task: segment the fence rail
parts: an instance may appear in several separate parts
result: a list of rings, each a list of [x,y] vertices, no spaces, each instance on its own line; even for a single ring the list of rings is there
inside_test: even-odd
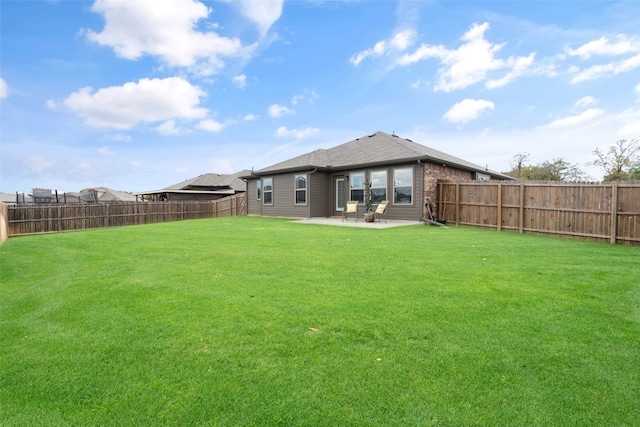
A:
[[[619,182],[603,183],[579,183],[488,181],[462,181],[440,180],[438,184],[438,211],[440,217],[452,223],[515,231],[547,234],[565,237],[634,245],[640,245],[640,183]]]
[[[194,219],[234,216],[246,214],[245,194],[242,193],[213,201],[175,202],[149,202],[89,204],[16,205],[7,207],[7,236],[11,236],[40,233],[56,232],[137,225]]]

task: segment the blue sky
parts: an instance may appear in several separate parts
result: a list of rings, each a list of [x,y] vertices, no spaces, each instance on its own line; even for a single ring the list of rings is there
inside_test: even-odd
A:
[[[602,172],[588,165],[596,148],[604,149],[618,140],[640,137],[640,3],[636,1],[247,1],[148,0],[46,1],[1,0],[0,7],[0,106],[1,170],[0,191],[29,193],[34,186],[73,192],[98,185],[126,191],[156,190],[204,173],[231,173],[244,169],[258,169],[319,148],[328,148],[380,130],[396,134],[497,171],[508,171],[514,155],[526,151],[533,163],[562,158],[579,166],[599,181]]]

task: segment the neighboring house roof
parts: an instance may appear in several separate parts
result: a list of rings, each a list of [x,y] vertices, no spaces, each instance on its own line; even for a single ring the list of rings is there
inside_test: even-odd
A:
[[[0,192],[0,201],[4,203],[8,203],[11,204],[11,203],[15,204],[17,199],[16,196],[16,194],[12,194]]]
[[[94,192],[97,192],[99,202],[113,202],[117,201],[130,202],[136,202],[136,196],[129,193],[113,190],[109,188],[105,187],[97,187],[86,191],[81,192],[79,196],[83,201],[90,202],[95,202]]]
[[[252,172],[248,170],[243,170],[230,175],[224,174],[207,173],[164,188],[165,189],[137,193],[135,194],[143,195],[163,193],[181,193],[185,194],[192,193],[202,193],[225,194],[232,195],[238,192],[244,192],[247,186],[241,177],[248,175]]]
[[[242,181],[241,177],[251,172],[247,170],[244,170],[230,175],[210,173],[204,174],[199,176],[165,188],[164,190],[200,190],[208,188],[219,190],[226,188],[229,188],[238,191],[244,191],[246,187],[244,181]]]
[[[379,131],[373,134],[356,139],[329,149],[320,149],[267,167],[253,172],[253,176],[263,176],[269,174],[316,168],[323,170],[351,169],[355,167],[361,167],[420,160],[443,164],[477,172],[485,173],[497,178],[513,180],[513,178],[498,172],[490,170],[462,159],[400,137]]]

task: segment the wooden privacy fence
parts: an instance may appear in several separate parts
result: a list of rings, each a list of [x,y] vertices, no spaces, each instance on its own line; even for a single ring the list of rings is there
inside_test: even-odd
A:
[[[176,202],[145,202],[125,203],[87,204],[16,205],[8,207],[7,235],[11,236],[28,234],[102,228],[155,223],[193,219],[235,216],[246,214],[245,194],[241,193],[236,195],[212,201]]]
[[[513,230],[521,233],[528,232],[623,244],[640,245],[640,182],[568,183],[521,181],[460,181],[440,180],[438,184],[438,216],[451,223],[494,228],[498,230]]]

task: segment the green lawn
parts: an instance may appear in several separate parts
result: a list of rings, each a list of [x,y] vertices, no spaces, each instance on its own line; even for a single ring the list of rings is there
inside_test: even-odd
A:
[[[239,425],[327,426],[458,425],[504,426],[640,426],[640,250],[636,248],[469,228],[414,226],[380,230],[301,224],[279,219],[236,217],[14,238],[1,245],[0,346],[0,425],[234,426]]]

